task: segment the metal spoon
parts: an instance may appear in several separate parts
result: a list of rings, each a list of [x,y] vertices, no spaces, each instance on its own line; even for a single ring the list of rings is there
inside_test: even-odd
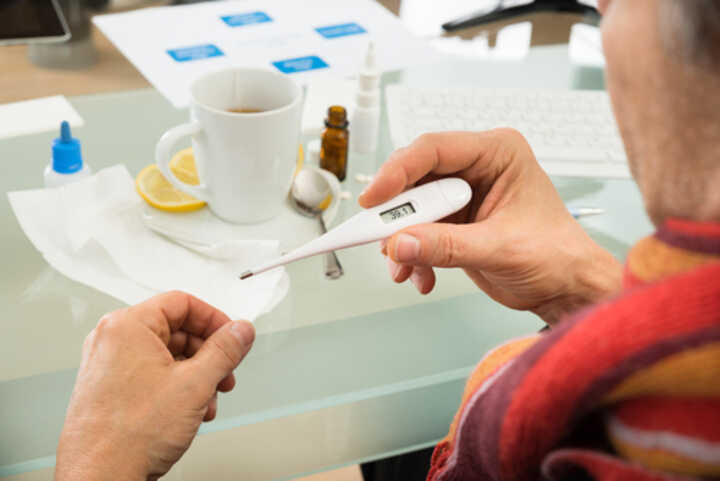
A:
[[[326,178],[317,170],[310,168],[306,168],[298,172],[295,178],[290,194],[291,203],[297,212],[307,217],[318,219],[321,227],[322,234],[326,233],[327,229],[322,214],[329,204],[328,198],[333,199],[330,185]],[[338,279],[344,274],[343,270],[334,251],[324,254],[325,276],[329,279]]]

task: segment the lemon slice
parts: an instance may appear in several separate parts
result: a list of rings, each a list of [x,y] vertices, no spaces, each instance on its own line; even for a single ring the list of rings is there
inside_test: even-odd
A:
[[[189,147],[178,152],[174,155],[169,164],[170,169],[178,178],[182,182],[192,185],[198,185],[199,181],[194,158],[193,149]]]
[[[153,207],[166,211],[175,212],[187,212],[199,209],[203,207],[205,203],[188,194],[180,191],[170,184],[162,174],[156,164],[151,164],[143,169],[136,178],[136,188],[140,196]],[[197,185],[197,175],[193,172],[178,173],[174,168],[173,170],[178,177],[185,180],[181,175],[193,176]]]

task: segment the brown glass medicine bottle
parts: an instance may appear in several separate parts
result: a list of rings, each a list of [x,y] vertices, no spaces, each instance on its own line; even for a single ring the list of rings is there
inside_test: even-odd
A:
[[[322,136],[320,154],[320,167],[333,173],[341,181],[345,180],[347,169],[347,161],[349,141],[348,123],[346,109],[341,106],[331,106],[328,110],[328,115],[325,121],[326,128],[323,132]]]

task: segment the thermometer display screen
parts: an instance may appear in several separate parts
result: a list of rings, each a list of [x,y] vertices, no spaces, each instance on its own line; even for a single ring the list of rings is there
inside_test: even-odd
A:
[[[409,202],[383,212],[379,214],[382,220],[386,223],[390,223],[412,214],[415,213],[415,210],[410,202]]]

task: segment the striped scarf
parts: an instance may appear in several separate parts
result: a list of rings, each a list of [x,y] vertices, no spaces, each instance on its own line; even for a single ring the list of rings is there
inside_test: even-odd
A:
[[[428,480],[450,481],[471,480],[515,481],[534,480],[683,480],[720,476],[720,262],[720,224],[668,221],[656,234],[639,242],[629,253],[625,271],[625,288],[618,297],[573,316],[545,334],[510,341],[487,354],[469,378],[460,408],[445,439],[435,449]]]

